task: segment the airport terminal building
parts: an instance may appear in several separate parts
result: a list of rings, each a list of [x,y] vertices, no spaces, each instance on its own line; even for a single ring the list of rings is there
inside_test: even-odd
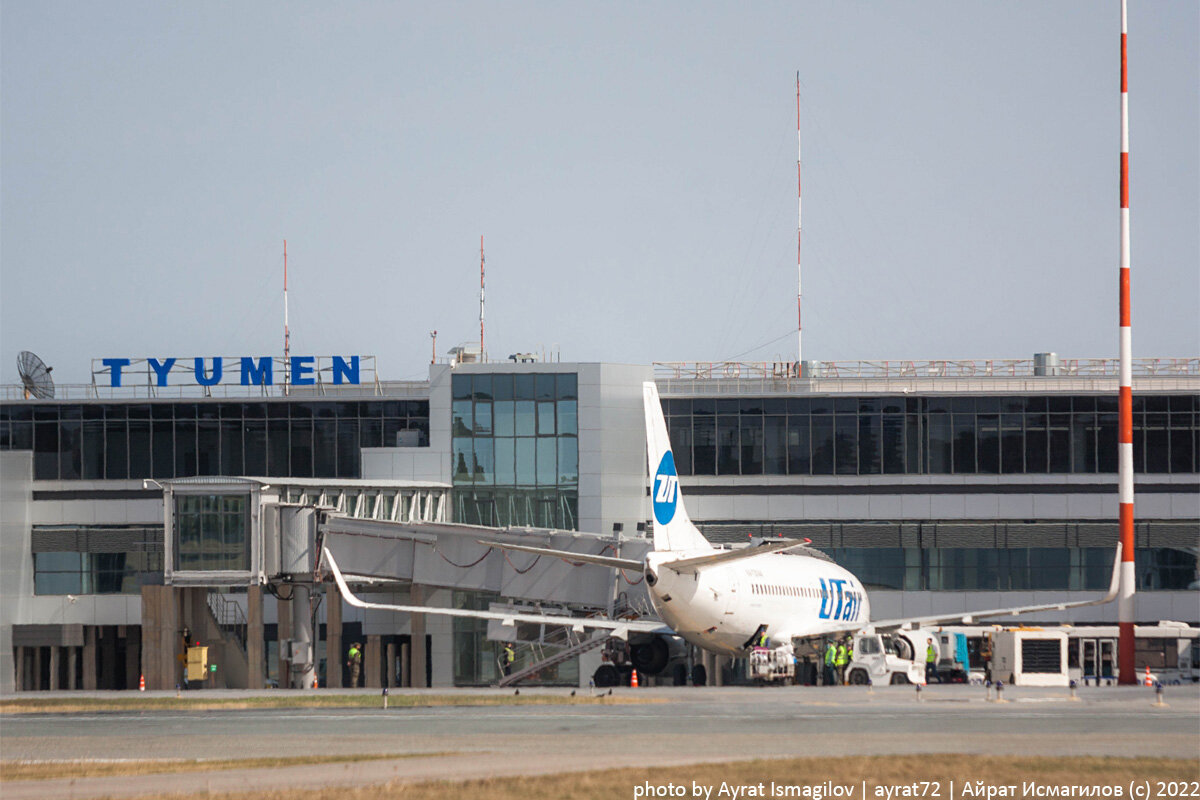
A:
[[[7,387],[0,408],[0,478],[3,494],[0,548],[0,691],[72,688],[133,688],[148,668],[150,639],[183,619],[213,642],[235,629],[220,675],[225,685],[260,686],[285,674],[293,619],[288,592],[263,579],[265,554],[252,535],[265,507],[324,507],[360,525],[453,522],[505,528],[551,529],[632,557],[645,550],[652,517],[647,489],[641,383],[652,379],[659,387],[689,515],[713,542],[739,543],[760,537],[804,537],[862,579],[877,617],[1083,599],[1107,588],[1117,537],[1117,379],[1114,361],[813,362],[625,365],[480,359],[461,348],[449,362],[430,365],[428,381],[381,382],[370,358],[248,359],[217,359],[106,359],[97,363],[90,386],[58,386],[55,398],[28,399],[20,385]],[[1134,434],[1139,622],[1200,622],[1200,359],[1138,359],[1134,374]],[[308,606],[318,629],[312,661],[323,685],[344,685],[344,651],[351,642],[365,642],[367,685],[481,685],[497,679],[496,634],[479,621],[361,611],[328,594]],[[600,595],[628,610],[645,607],[639,576],[621,574],[602,586],[570,565],[471,550],[471,544],[414,536],[409,564],[366,589],[416,604],[478,608],[500,600],[537,607],[596,608]],[[546,668],[543,680],[585,683],[594,651]],[[1117,608],[1114,604],[1037,617],[1054,622],[1113,623]],[[169,621],[152,599],[163,585],[183,588]]]

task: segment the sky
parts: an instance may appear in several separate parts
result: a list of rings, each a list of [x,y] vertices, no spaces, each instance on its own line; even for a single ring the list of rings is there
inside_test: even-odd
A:
[[[796,359],[796,75],[799,71],[803,162],[803,357],[815,360],[1024,358],[1049,350],[1066,359],[1117,356],[1119,4],[1116,0],[685,2],[195,3],[2,0],[0,4],[0,383],[17,383],[16,355],[28,348],[53,365],[58,383],[89,383],[92,359],[281,354],[283,243],[287,239],[292,354],[376,355],[381,380],[425,378],[435,329],[438,351],[479,340],[479,236],[487,258],[486,346],[492,360],[517,352],[554,353],[565,362],[770,361]],[[1129,41],[1133,343],[1135,358],[1200,355],[1200,5],[1192,0],[1130,0]]]

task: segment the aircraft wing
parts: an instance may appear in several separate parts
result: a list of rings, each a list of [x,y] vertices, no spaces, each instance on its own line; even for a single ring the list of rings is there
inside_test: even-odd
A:
[[[796,540],[787,539],[778,541],[732,550],[718,551],[711,554],[661,563],[660,568],[666,568],[678,573],[684,573],[688,574],[698,572],[701,568],[743,559],[805,546],[811,544],[811,540]]]
[[[588,628],[612,631],[611,635],[625,640],[630,632],[647,633],[674,633],[671,629],[661,622],[653,620],[630,620],[576,617],[516,612],[512,613],[464,609],[377,603],[362,600],[351,592],[334,558],[327,548],[322,548],[322,562],[328,566],[343,597],[350,605],[360,608],[493,620],[500,620],[503,625],[513,626],[517,623],[546,624],[568,626],[578,632]]]
[[[972,624],[978,619],[994,617],[1011,616],[1047,611],[1058,611],[1067,609],[1105,604],[1115,599],[1118,593],[1120,582],[1121,546],[1118,543],[1110,586],[1106,594],[1099,598],[1085,601],[1065,602],[997,609],[940,614],[909,618],[873,621],[861,627],[874,630],[911,629],[927,625],[950,624]]]
[[[574,564],[587,563],[605,566],[617,569],[642,571],[645,562],[639,560],[586,554],[554,549],[512,544],[497,541],[477,540],[481,544],[505,550],[511,550],[559,558]]]

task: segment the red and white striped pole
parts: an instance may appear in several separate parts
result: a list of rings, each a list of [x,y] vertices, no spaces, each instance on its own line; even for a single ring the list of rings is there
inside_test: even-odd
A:
[[[1135,672],[1135,623],[1134,498],[1133,470],[1130,269],[1127,46],[1127,13],[1126,0],[1121,0],[1121,40],[1120,215],[1119,312],[1120,317],[1119,356],[1120,366],[1118,451],[1119,487],[1119,523],[1122,560],[1118,612],[1119,630],[1118,653],[1119,683],[1125,685],[1137,684]]]
[[[797,131],[798,146],[797,157],[798,205],[797,252],[797,365],[796,375],[802,377],[802,323],[801,312],[802,290],[800,258],[800,248],[802,229],[801,172],[800,123],[800,77],[798,71],[796,77]]]

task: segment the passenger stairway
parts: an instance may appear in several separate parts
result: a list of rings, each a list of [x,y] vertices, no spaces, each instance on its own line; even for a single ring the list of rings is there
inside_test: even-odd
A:
[[[534,675],[543,670],[601,646],[610,638],[610,634],[605,631],[595,633],[592,637],[572,646],[565,648],[550,656],[510,674],[504,676],[498,681],[497,686],[504,687],[514,685],[525,679]]]

